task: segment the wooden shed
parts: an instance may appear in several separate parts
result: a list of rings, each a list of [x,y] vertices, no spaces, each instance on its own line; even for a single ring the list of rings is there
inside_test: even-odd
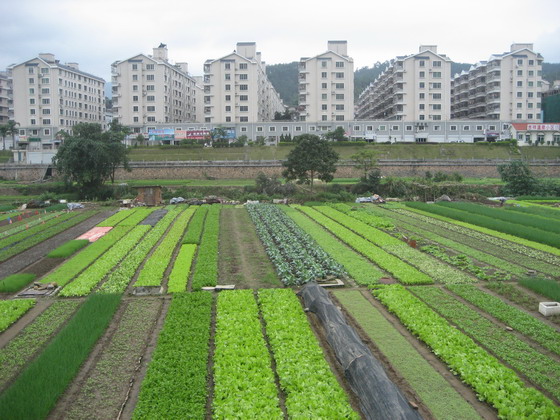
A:
[[[144,203],[148,206],[155,206],[163,204],[162,193],[162,186],[139,186],[135,187],[137,191],[136,201]]]

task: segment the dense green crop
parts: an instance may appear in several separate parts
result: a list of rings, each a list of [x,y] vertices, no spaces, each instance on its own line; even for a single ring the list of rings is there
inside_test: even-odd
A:
[[[554,301],[560,302],[560,284],[556,281],[551,279],[537,278],[529,278],[520,279],[519,284],[526,288],[531,290]]]
[[[133,419],[204,419],[206,412],[207,383],[212,295],[203,292],[185,294],[175,293],[173,298],[145,377],[142,382],[137,404],[133,414]]]
[[[8,276],[0,281],[0,293],[10,293],[15,292],[20,290],[27,285],[36,278],[36,274],[28,273],[19,273]]]
[[[286,410],[289,418],[304,418],[310,415],[314,418],[347,419],[360,419],[359,415],[352,410],[347,396],[338,383],[329,366],[303,311],[300,303],[293,291],[289,289],[270,289],[259,291],[258,295],[261,309],[266,325],[266,331],[273,353],[280,384],[286,395]]]
[[[172,270],[169,276],[168,285],[168,293],[185,292],[187,289],[187,284],[192,265],[197,249],[197,245],[193,244],[183,244],[177,256]]]
[[[238,418],[243,419],[283,419],[284,417],[279,405],[278,391],[271,365],[270,355],[263,336],[258,307],[252,290],[222,291],[218,296],[216,322],[215,347],[213,368],[214,372],[213,418],[218,419]]]
[[[66,258],[72,255],[79,250],[85,247],[90,242],[86,239],[75,239],[67,242],[52,251],[47,254],[47,257],[52,258]]]
[[[205,205],[198,207],[188,226],[187,231],[182,241],[183,244],[194,244],[199,245],[200,243],[201,235],[204,227],[204,223],[208,212],[209,205]]]
[[[33,307],[36,301],[35,299],[14,299],[12,300],[0,300],[0,332],[6,330],[10,325],[16,321],[28,311],[32,307]]]
[[[205,222],[203,236],[199,248],[193,275],[192,284],[192,290],[201,290],[202,287],[209,286],[216,286],[218,277],[218,259],[219,237],[219,222],[221,206],[217,205],[212,205],[209,210]]]

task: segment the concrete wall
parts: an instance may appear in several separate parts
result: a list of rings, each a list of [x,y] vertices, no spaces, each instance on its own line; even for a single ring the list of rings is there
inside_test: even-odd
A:
[[[157,185],[157,179],[254,179],[259,172],[271,175],[281,176],[282,168],[280,161],[270,161],[230,162],[171,162],[131,163],[132,172],[127,172],[121,169],[116,171],[116,180],[136,179],[149,180]],[[500,177],[495,166],[506,161],[482,160],[380,160],[379,164],[383,176],[423,176],[426,171],[434,172],[452,173],[456,172],[466,177]],[[36,181],[42,178],[46,169],[46,165],[26,165],[6,164],[0,166],[0,177],[7,180]],[[539,177],[560,177],[560,161],[532,161],[529,165],[534,174]],[[356,178],[361,176],[361,172],[354,168],[351,164],[342,163],[338,166],[335,177],[342,178]]]

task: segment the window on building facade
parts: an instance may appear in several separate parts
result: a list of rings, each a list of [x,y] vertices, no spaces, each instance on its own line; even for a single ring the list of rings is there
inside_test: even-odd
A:
[[[435,83],[431,83],[431,88],[436,89],[441,89],[441,83],[437,82],[433,82]]]
[[[155,96],[151,95],[150,95],[148,96],[147,97],[147,101],[151,102],[155,101]]]
[[[441,115],[432,115],[431,118],[432,120],[439,121],[442,119]]]
[[[527,116],[527,119],[533,119],[533,114],[529,113]]]
[[[147,111],[150,112],[154,112],[156,111],[156,107],[154,106],[147,106]]]
[[[34,83],[34,78],[29,78],[28,81],[31,85],[32,84]]]
[[[43,119],[42,122],[43,125],[49,125],[51,124],[51,120],[49,119]]]
[[[424,114],[420,114],[419,116],[419,120],[423,120],[421,121],[425,120],[425,115]]]
[[[146,88],[147,91],[155,91],[155,85],[147,85]]]
[[[139,90],[139,86],[137,85],[133,85],[133,91],[138,91]]]
[[[529,66],[533,66],[534,64],[534,60],[530,59],[532,60],[528,60],[528,64]]]
[[[327,72],[321,72],[321,78],[327,78]]]
[[[249,111],[248,106],[240,106],[240,111],[243,112],[247,112]]]
[[[328,119],[327,115],[322,115],[321,118],[322,121],[327,121],[327,117]]]
[[[296,126],[295,129],[296,132],[300,132],[302,131],[302,127],[300,126]]]
[[[322,94],[321,96],[321,100],[322,100],[326,101],[327,99],[327,94]]]
[[[225,67],[223,67],[227,70],[230,70],[231,66],[230,63],[225,63]]]
[[[321,107],[322,110],[325,111],[327,110],[327,106],[326,104],[322,104]]]
[[[230,84],[226,84],[225,86],[225,90],[228,91],[232,90],[231,89],[231,85]]]
[[[138,112],[139,108],[138,106],[133,106],[133,112]]]
[[[464,125],[463,127],[463,131],[470,131],[470,126],[468,125]]]
[[[50,99],[48,98],[43,98],[41,102],[43,106],[44,105],[49,105],[50,103]],[[81,104],[80,105],[81,107]]]
[[[432,75],[433,78],[441,78],[441,72],[437,71],[439,72],[433,72]]]
[[[282,129],[282,131],[286,132],[289,131],[289,127],[285,126],[283,126]]]
[[[419,66],[421,67],[425,67],[425,61],[421,60],[419,62]]]
[[[155,122],[156,120],[155,116],[148,116],[147,119],[148,122]]]
[[[534,87],[534,82],[532,81],[528,81],[528,87]]]
[[[522,114],[518,113],[517,115],[516,113],[516,119],[522,119]]]
[[[419,99],[421,99],[421,100],[425,99],[425,93],[419,93]]]
[[[517,62],[518,65],[523,65],[523,59],[518,59]]]
[[[336,72],[335,75],[336,78],[340,79],[345,77],[345,76],[344,72]]]
[[[326,68],[327,66],[327,62],[326,60],[322,60],[321,62],[321,66],[322,68]]]
[[[276,130],[275,131],[276,127],[274,126],[270,126],[269,128],[269,132],[275,132]]]
[[[227,81],[231,80],[231,75],[230,73],[226,73],[225,76],[225,80],[229,80]]]
[[[136,64],[132,64],[132,70],[138,70],[138,65]]]
[[[517,81],[516,85],[517,87],[521,87],[523,86],[523,82],[521,81]]]
[[[322,83],[321,86],[322,89],[327,89],[327,83]]]
[[[248,101],[248,95],[240,95],[240,101]]]
[[[419,88],[421,89],[425,88],[425,82],[419,82]]]
[[[419,110],[424,110],[425,108],[425,104],[419,104]]]
[[[248,80],[248,74],[241,74],[239,75],[240,79],[241,80]]]
[[[457,126],[455,125],[451,125],[450,127],[450,131],[457,131]]]
[[[436,61],[438,60],[434,61],[433,60],[432,65],[434,67],[441,67],[442,63],[441,61]]]
[[[146,67],[147,70],[153,70],[155,69],[155,65],[153,64],[147,64]]]
[[[344,105],[342,104],[337,104],[336,106],[335,104],[335,109],[338,111],[343,111],[344,109]]]
[[[151,74],[149,74],[146,76],[146,80],[149,81],[154,81],[155,79],[155,75]]]
[[[344,68],[344,62],[341,62],[337,61],[336,63],[336,67],[339,68]]]
[[[425,76],[425,72],[424,71],[420,71],[419,73],[419,77],[422,78],[426,77]]]
[[[45,108],[43,109],[42,110],[42,114],[45,115],[50,115],[50,110],[49,108]]]
[[[138,98],[140,97],[137,96],[133,96],[132,98],[133,102],[138,102]]]
[[[241,116],[240,118],[240,122],[248,122],[248,117],[246,116]],[[246,131],[246,127],[244,127],[243,126],[241,131],[243,131],[241,132]],[[245,128],[245,130],[243,130],[243,128]]]
[[[345,87],[344,83],[336,83],[335,85],[335,89],[344,89]]]
[[[227,122],[231,122],[231,118],[232,117],[228,116],[226,117],[225,118],[226,123]]]
[[[36,120],[34,119],[30,119],[30,124],[32,125],[36,125]]]
[[[516,95],[517,98],[522,98],[523,94],[523,92],[517,92]]]
[[[345,119],[344,120],[344,115],[336,115],[335,120],[336,121],[344,121]]]
[[[132,80],[134,81],[138,81],[138,76],[139,75],[135,74],[133,75],[132,76]]]
[[[344,94],[336,94],[335,97],[336,100],[344,100]]]
[[[441,110],[442,107],[441,104],[433,104],[432,107],[433,110]]]
[[[239,85],[239,90],[243,91],[247,91],[248,89],[248,85],[244,84],[240,84],[242,85]]]
[[[248,64],[246,63],[240,63],[239,67],[241,71],[242,70],[247,70],[248,66]]]
[[[231,106],[227,105],[229,106],[225,106],[225,111],[227,112],[231,112]]]
[[[263,132],[263,127],[261,126],[257,126],[256,129],[257,132]]]
[[[523,107],[523,104],[519,102],[517,104],[516,102],[516,107],[519,109]]]

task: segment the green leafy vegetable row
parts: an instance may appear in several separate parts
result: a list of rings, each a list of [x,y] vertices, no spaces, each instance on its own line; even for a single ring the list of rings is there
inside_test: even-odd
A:
[[[463,272],[455,269],[444,263],[411,247],[406,243],[353,217],[357,212],[349,211],[347,215],[330,207],[324,206],[316,206],[315,209],[339,223],[343,226],[362,236],[385,251],[397,256],[402,260],[415,267],[426,274],[433,279],[443,283],[473,283],[475,279]]]
[[[415,219],[419,219],[444,230],[437,232],[456,240],[464,244],[525,267],[538,270],[543,273],[552,275],[558,271],[558,266],[560,263],[560,258],[556,255],[514,242],[521,238],[518,238],[498,232],[487,230],[484,232],[477,230],[478,226],[470,225],[418,210],[411,211],[400,209],[394,209],[393,211],[400,214],[404,214]]]
[[[401,260],[393,255],[388,253],[357,234],[346,228],[314,209],[306,206],[294,206],[313,219],[355,250],[391,274],[402,283],[407,284],[432,284],[433,280],[425,274]]]
[[[521,339],[491,322],[476,311],[468,307],[440,289],[434,288],[416,288],[413,292],[425,302],[448,320],[456,325],[475,340],[488,349],[499,358],[527,377],[531,381],[549,392],[557,398],[560,398],[560,365],[552,358],[537,351]]]
[[[22,316],[30,309],[33,307],[36,301],[35,299],[14,299],[12,300],[0,300],[0,332],[6,330],[10,325],[16,321]]]
[[[55,405],[57,400],[67,388],[82,364],[99,338],[104,332],[118,307],[121,301],[121,295],[101,295],[97,294],[89,297],[87,301],[83,303],[74,316],[44,350],[16,379],[0,396],[0,418],[36,419],[45,418]]]
[[[103,293],[120,293],[124,292],[134,276],[137,270],[151,250],[165,233],[173,221],[184,208],[182,207],[175,207],[166,214],[145,236],[128,254],[114,271],[110,273],[106,280],[98,290]]]
[[[70,259],[66,261],[52,272],[41,279],[40,282],[46,284],[46,283],[55,282],[60,286],[64,286],[88,266],[93,263],[104,253],[127,233],[132,229],[129,227],[115,227],[110,231],[79,253]]]
[[[55,212],[47,214],[40,214],[27,218],[26,218],[21,221],[14,224],[10,224],[0,227],[0,237],[4,238],[39,224],[45,223],[49,220],[55,217],[60,216],[61,213]]]
[[[213,204],[209,210],[205,222],[203,236],[199,248],[193,275],[192,284],[192,290],[201,290],[202,287],[209,286],[216,286],[218,277],[218,259],[220,215],[221,206]]]
[[[429,346],[435,354],[447,364],[453,373],[460,376],[461,380],[472,387],[481,401],[486,401],[497,409],[499,418],[525,418],[554,419],[560,417],[560,408],[534,388],[525,386],[516,374],[479,346],[470,338],[451,325],[403,287],[399,285],[391,285],[371,291],[391,312],[395,313],[406,327]]]
[[[514,329],[531,338],[546,348],[560,355],[560,335],[556,330],[525,312],[518,309],[507,304],[500,299],[481,290],[471,285],[449,285],[449,290],[483,310]]]
[[[269,257],[273,263],[282,282],[286,285],[300,285],[316,279],[325,279],[329,277],[345,277],[346,275],[341,265],[332,258],[307,234],[291,219],[275,205],[267,204],[253,204],[246,207]]]
[[[524,278],[519,281],[520,285],[552,300],[559,302],[560,300],[560,282],[550,279],[538,278]]]
[[[84,296],[90,293],[93,288],[129,253],[149,230],[152,227],[145,225],[135,227],[117,242],[106,252],[65,287],[59,292],[60,296]]]
[[[279,405],[278,391],[271,365],[270,355],[263,336],[258,307],[252,290],[237,290],[219,293],[217,303],[216,328],[214,362],[213,366],[214,376],[213,418],[219,419],[244,418],[283,419],[284,417]]]
[[[490,248],[494,254],[500,254],[503,250],[486,242],[459,234],[427,222],[418,218],[414,218],[404,214],[391,211],[389,217],[397,223],[399,227],[443,246],[472,258],[482,263],[488,264],[493,267],[480,267],[485,272],[494,267],[503,272],[518,275],[522,275],[526,273],[527,269],[515,263],[484,251],[485,247]],[[464,244],[465,241],[472,245]],[[389,212],[387,209],[383,212]]]
[[[0,387],[1,390],[16,374],[48,341],[52,336],[70,317],[75,311],[81,302],[74,300],[57,300],[28,325],[5,346],[0,351]]]
[[[134,210],[133,214],[118,223],[118,226],[136,226],[149,216],[153,212],[159,208],[157,207],[148,208],[146,207],[141,207]]]
[[[4,261],[11,257],[20,253],[76,225],[89,218],[98,212],[97,210],[81,212],[77,215],[73,213],[68,213],[69,216],[74,216],[60,220],[63,216],[54,219],[54,224],[49,227],[46,227],[47,223],[36,226],[39,229],[31,236],[29,236],[19,242],[14,244],[7,249],[2,250],[0,257],[0,262]],[[31,228],[28,230],[35,229],[36,228]]]
[[[200,292],[185,294],[178,293],[174,295],[166,317],[164,326],[161,332],[144,380],[142,381],[139,399],[133,414],[133,419],[183,419],[187,418],[204,419],[206,410],[208,362],[212,297],[209,293]]]
[[[168,293],[185,292],[187,289],[187,284],[193,261],[196,253],[197,245],[193,244],[183,244],[175,260],[173,268],[169,276],[168,285]]]
[[[200,245],[201,236],[204,226],[205,219],[207,215],[208,211],[209,205],[202,205],[196,209],[196,211],[190,222],[186,233],[182,241],[183,244],[193,244]]]
[[[360,419],[359,415],[352,410],[346,394],[340,386],[330,368],[303,311],[299,300],[291,289],[269,289],[259,291],[258,295],[261,309],[266,325],[266,331],[273,353],[280,384],[286,395],[286,410],[289,418],[304,418],[310,415],[314,418],[349,419]]]
[[[384,273],[365,259],[365,258],[353,251],[329,233],[318,224],[303,214],[292,207],[282,206],[282,210],[300,227],[312,237],[319,245],[326,252],[335,260],[344,267],[348,273],[358,284],[363,285],[376,284],[380,278],[384,277]]]
[[[479,214],[471,214],[465,211],[440,206],[417,202],[408,202],[407,206],[411,208],[421,210],[467,223],[475,225],[498,232],[517,237],[523,238],[536,243],[547,245],[556,249],[556,255],[560,254],[560,234],[544,231],[531,227],[508,222]]]
[[[194,208],[188,208],[179,215],[163,239],[149,258],[145,262],[136,281],[135,286],[156,286],[161,285],[165,272],[171,260],[174,251],[177,245],[183,236],[185,230],[195,210]]]

